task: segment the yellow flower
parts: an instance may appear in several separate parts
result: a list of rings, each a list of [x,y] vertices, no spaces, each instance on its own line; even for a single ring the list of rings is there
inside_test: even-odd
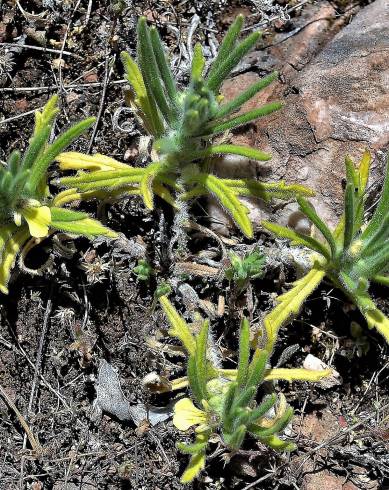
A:
[[[175,403],[174,410],[173,423],[179,430],[184,431],[195,425],[206,425],[207,421],[207,416],[206,412],[195,407],[192,401],[188,398],[184,398]]]
[[[45,237],[48,235],[49,227],[51,220],[51,212],[49,207],[45,206],[41,206],[39,207],[26,207],[20,210],[20,214],[24,217],[28,224],[31,236],[38,238]]]

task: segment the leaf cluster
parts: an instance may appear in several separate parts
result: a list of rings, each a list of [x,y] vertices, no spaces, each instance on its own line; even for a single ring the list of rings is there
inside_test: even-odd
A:
[[[212,361],[212,344],[208,320],[204,321],[198,335],[194,336],[190,327],[175,309],[166,296],[162,296],[159,300],[171,325],[170,335],[180,340],[188,353],[187,368],[187,377],[172,383],[173,390],[189,385],[194,400],[200,409],[194,406],[190,407],[188,398],[177,402],[173,422],[181,431],[193,425],[197,425],[195,442],[191,444],[178,443],[178,447],[183,452],[191,455],[191,459],[182,479],[183,482],[189,482],[195,477],[205,464],[206,452],[212,434],[219,434],[226,448],[233,452],[239,450],[247,434],[249,434],[271,448],[280,451],[290,451],[296,448],[294,444],[279,437],[293,416],[292,408],[288,407],[282,393],[278,397],[275,393],[258,400],[258,389],[264,381],[276,379],[317,381],[328,375],[329,371],[311,371],[303,369],[272,369],[268,367],[269,353],[266,349],[257,348],[250,361],[250,333],[249,322],[244,318],[241,324],[239,339],[239,357],[237,369],[231,370],[222,369]]]
[[[0,288],[3,293],[8,293],[7,285],[12,267],[17,255],[25,244],[31,239],[42,239],[56,231],[61,231],[91,237],[99,235],[116,236],[116,234],[95,220],[91,219],[86,213],[61,208],[62,192],[53,198],[50,194],[48,183],[48,172],[50,164],[77,138],[89,128],[94,122],[95,118],[89,118],[74,125],[51,142],[48,141],[53,132],[56,115],[58,114],[58,98],[55,96],[50,99],[41,112],[37,111],[35,115],[35,124],[33,133],[26,150],[22,153],[18,150],[14,150],[9,157],[5,166],[0,168]]]
[[[298,198],[300,209],[322,235],[322,240],[309,236],[305,236],[290,229],[273,223],[263,222],[263,226],[278,236],[289,239],[292,245],[305,246],[314,252],[312,259],[313,266],[309,273],[294,284],[294,288],[278,298],[279,305],[264,319],[271,338],[275,338],[277,330],[293,315],[297,313],[306,297],[313,291],[325,276],[331,280],[335,286],[343,290],[365,317],[369,328],[376,328],[389,343],[389,320],[377,307],[368,292],[370,281],[389,286],[389,159],[386,168],[386,174],[381,195],[371,219],[365,219],[366,192],[371,162],[371,155],[366,150],[359,165],[357,167],[348,156],[345,161],[346,175],[346,183],[344,195],[344,210],[342,218],[334,231],[319,217],[312,206],[303,198]]]
[[[147,208],[153,209],[155,194],[176,208],[182,207],[184,203],[205,195],[212,195],[232,217],[245,235],[252,238],[253,232],[247,208],[240,200],[239,196],[251,196],[268,201],[274,198],[287,199],[300,195],[313,195],[312,191],[298,185],[287,185],[283,182],[266,184],[252,179],[221,179],[212,174],[210,168],[213,159],[221,155],[233,154],[259,161],[267,161],[272,157],[265,152],[245,146],[212,143],[213,138],[281,108],[281,102],[271,102],[261,107],[245,112],[240,111],[243,105],[279,77],[276,72],[258,81],[229,102],[223,104],[223,97],[219,95],[221,85],[234,68],[259,39],[260,33],[252,33],[241,41],[237,40],[244,24],[241,14],[231,26],[221,45],[217,56],[207,73],[201,45],[197,44],[194,49],[188,86],[179,90],[173,75],[157,30],[148,26],[144,17],[139,19],[137,31],[138,37],[137,62],[125,51],[121,56],[127,77],[132,89],[130,103],[146,131],[153,139],[153,155],[157,159],[143,168],[129,166],[100,155],[90,157],[76,153],[63,153],[58,159],[62,169],[79,171],[77,175],[63,178],[59,181],[63,186],[74,188],[85,198],[100,197],[102,193],[110,197],[129,195],[141,195]]]
[[[260,251],[256,250],[249,253],[243,258],[233,252],[230,253],[230,266],[225,271],[225,276],[229,281],[233,281],[237,285],[238,291],[242,291],[247,285],[250,280],[258,278],[262,276],[264,271],[263,270],[266,260],[265,256]]]

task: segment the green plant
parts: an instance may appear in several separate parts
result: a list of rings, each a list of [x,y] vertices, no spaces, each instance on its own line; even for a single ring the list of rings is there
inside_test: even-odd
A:
[[[139,280],[144,281],[148,281],[153,273],[153,270],[151,266],[146,260],[142,259],[141,258],[138,262],[137,266],[133,268],[133,272],[134,272]]]
[[[8,293],[7,285],[11,271],[17,255],[25,245],[25,250],[31,246],[26,243],[33,239],[43,239],[56,230],[91,237],[101,235],[113,237],[117,234],[90,218],[87,214],[60,207],[62,198],[68,191],[59,194],[53,198],[50,194],[48,186],[48,167],[62,151],[94,123],[95,118],[89,118],[73,126],[49,144],[48,141],[53,129],[54,122],[59,110],[57,106],[57,97],[53,96],[48,102],[41,112],[37,111],[35,117],[35,128],[26,150],[22,155],[18,150],[14,150],[9,157],[6,165],[0,168],[0,292]]]
[[[302,245],[316,252],[312,256],[312,267],[304,277],[295,282],[292,289],[278,298],[278,305],[264,319],[269,344],[273,344],[277,335],[278,329],[299,311],[303,302],[321,282],[325,276],[329,279],[349,297],[365,317],[369,328],[375,327],[389,343],[389,319],[377,307],[368,292],[370,281],[389,286],[389,204],[389,159],[386,168],[386,173],[381,196],[371,219],[365,222],[364,218],[365,212],[366,188],[370,171],[371,159],[370,153],[365,151],[358,169],[348,156],[345,161],[347,180],[344,199],[344,214],[334,232],[320,219],[311,205],[302,198],[298,199],[300,209],[312,222],[324,238],[325,242],[301,234],[276,224],[263,221],[262,225],[277,236],[291,240],[291,245]]]
[[[236,285],[239,292],[243,291],[247,286],[250,280],[258,278],[263,275],[263,270],[266,260],[265,256],[257,250],[249,253],[244,257],[242,258],[233,252],[230,253],[230,266],[225,271],[225,276],[229,281],[233,281]]]
[[[146,131],[153,139],[153,161],[144,168],[132,167],[101,155],[88,156],[75,153],[66,153],[59,155],[58,159],[61,169],[79,170],[78,175],[63,178],[59,181],[64,186],[74,188],[86,198],[98,197],[99,193],[104,193],[109,197],[130,194],[141,195],[147,208],[153,209],[153,195],[157,195],[179,210],[185,208],[185,203],[203,195],[213,195],[230,214],[246,236],[252,237],[253,231],[246,206],[239,200],[239,196],[257,197],[268,201],[273,198],[287,199],[300,195],[311,196],[313,192],[299,185],[287,185],[283,182],[265,184],[252,179],[221,179],[211,173],[210,166],[213,157],[224,154],[235,154],[264,162],[270,159],[270,155],[254,148],[222,143],[211,143],[214,137],[226,136],[228,131],[282,108],[281,102],[273,102],[239,115],[235,114],[247,101],[277,78],[276,72],[258,81],[230,102],[221,103],[223,98],[219,93],[222,83],[247,52],[254,46],[260,35],[254,32],[239,43],[238,38],[243,25],[243,16],[239,15],[231,26],[206,77],[204,77],[205,63],[201,45],[197,44],[194,49],[189,84],[185,89],[179,91],[170,68],[157,29],[148,27],[144,17],[140,18],[138,25],[138,65],[127,52],[122,52],[122,59],[128,80],[133,90],[130,100],[131,105]]]
[[[276,379],[317,381],[328,375],[330,371],[311,371],[304,369],[272,369],[268,368],[269,352],[257,347],[250,361],[250,333],[248,320],[244,319],[241,324],[239,346],[239,357],[237,369],[222,369],[216,364],[209,329],[209,321],[204,321],[199,333],[195,338],[190,327],[175,309],[166,296],[161,296],[159,300],[171,325],[170,335],[180,340],[188,354],[187,367],[187,377],[171,381],[171,389],[178,389],[189,385],[195,405],[190,398],[182,398],[175,404],[173,422],[180,431],[187,431],[191,426],[196,426],[196,441],[192,444],[178,443],[178,449],[191,456],[189,464],[182,477],[183,484],[192,481],[205,466],[207,448],[213,435],[219,434],[225,447],[232,452],[238,451],[248,433],[271,448],[280,451],[291,451],[296,447],[292,442],[283,440],[279,436],[292,418],[293,414],[292,408],[287,406],[285,398],[282,394],[272,394],[257,401],[257,390],[263,382]]]

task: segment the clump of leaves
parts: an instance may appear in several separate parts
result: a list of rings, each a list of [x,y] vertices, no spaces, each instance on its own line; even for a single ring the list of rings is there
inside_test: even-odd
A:
[[[257,149],[244,146],[211,143],[214,137],[225,136],[228,131],[280,109],[282,104],[278,102],[273,102],[239,115],[235,114],[247,101],[277,78],[276,72],[256,82],[230,102],[222,103],[223,97],[219,95],[221,85],[234,68],[256,43],[260,34],[255,32],[239,42],[238,38],[243,25],[243,16],[239,15],[231,27],[221,45],[216,58],[205,77],[205,61],[200,43],[195,45],[188,87],[178,89],[157,30],[153,27],[149,28],[144,17],[140,18],[138,25],[138,63],[126,52],[122,52],[122,59],[128,79],[132,88],[131,105],[146,131],[153,139],[153,157],[157,159],[144,168],[131,167],[99,154],[88,156],[76,153],[63,153],[58,159],[62,169],[73,169],[81,171],[75,176],[62,178],[60,182],[65,186],[75,188],[84,196],[94,197],[104,191],[109,197],[130,194],[142,195],[146,207],[152,210],[154,193],[178,209],[183,209],[187,202],[204,195],[213,195],[232,217],[245,235],[252,238],[253,231],[246,206],[239,200],[239,196],[257,197],[267,201],[273,198],[287,199],[300,195],[313,195],[312,191],[298,185],[287,185],[283,182],[265,184],[252,179],[221,179],[211,173],[210,164],[213,158],[225,154],[235,154],[259,161],[268,161],[272,156]]]
[[[151,265],[144,259],[140,259],[138,262],[137,266],[133,268],[133,271],[136,275],[139,281],[148,281],[153,273],[153,269]]]
[[[369,328],[376,328],[389,343],[389,319],[377,307],[368,292],[370,280],[389,287],[389,159],[386,168],[386,174],[380,199],[370,220],[364,220],[365,210],[366,192],[372,156],[366,151],[363,156],[359,167],[355,166],[351,159],[347,157],[345,161],[347,180],[344,199],[344,214],[334,232],[323,222],[309,203],[302,198],[298,199],[300,209],[322,234],[324,242],[312,237],[303,235],[292,230],[273,223],[263,222],[263,226],[278,236],[291,240],[291,245],[302,245],[315,252],[312,258],[312,268],[304,277],[295,282],[292,289],[278,298],[278,305],[264,319],[269,343],[274,342],[279,328],[299,312],[301,305],[326,276],[349,297],[365,317]]]
[[[53,129],[56,116],[59,111],[57,104],[57,97],[53,96],[48,102],[41,112],[37,111],[35,117],[35,128],[26,151],[22,154],[18,150],[14,150],[9,157],[6,165],[0,168],[0,292],[8,293],[7,285],[12,267],[19,252],[32,239],[43,239],[54,232],[59,231],[90,237],[101,235],[112,237],[117,236],[114,232],[105,227],[97,221],[92,219],[85,213],[61,208],[63,197],[70,191],[65,191],[54,197],[50,195],[48,184],[48,169],[50,165],[60,153],[94,123],[95,118],[89,118],[71,127],[51,143],[48,141]]]
[[[230,252],[230,266],[225,271],[225,276],[229,281],[233,281],[236,285],[238,292],[243,291],[247,286],[250,280],[258,278],[263,275],[263,270],[266,260],[265,256],[260,251],[256,250],[249,253],[243,258],[233,252]]]
[[[186,431],[195,425],[196,441],[191,444],[178,443],[178,447],[181,451],[191,456],[189,464],[182,477],[182,483],[190,483],[205,466],[207,448],[213,435],[218,434],[226,448],[233,453],[239,450],[247,434],[249,434],[271,448],[280,451],[292,451],[295,447],[294,443],[283,439],[279,436],[293,417],[293,409],[287,405],[284,395],[272,394],[258,399],[258,390],[263,382],[276,379],[316,381],[328,375],[330,371],[311,371],[304,369],[272,369],[268,367],[269,353],[266,349],[256,348],[250,361],[250,332],[248,320],[244,319],[241,324],[239,344],[239,359],[237,369],[221,369],[214,359],[208,321],[203,322],[199,333],[195,338],[190,327],[175,309],[166,296],[162,296],[159,300],[171,324],[170,335],[180,340],[188,353],[187,368],[187,377],[171,381],[171,390],[190,386],[192,398],[182,398],[175,404],[173,422],[179,430]]]

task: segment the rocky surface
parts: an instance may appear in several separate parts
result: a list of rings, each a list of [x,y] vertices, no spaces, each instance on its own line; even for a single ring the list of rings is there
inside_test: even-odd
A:
[[[342,186],[344,156],[349,153],[357,162],[366,146],[372,151],[375,158],[373,166],[373,180],[379,182],[383,174],[385,149],[389,143],[389,11],[386,0],[377,0],[358,12],[348,25],[342,27],[346,17],[338,19],[334,9],[328,2],[321,2],[310,17],[301,19],[301,27],[289,33],[276,36],[266,50],[252,54],[243,68],[249,70],[236,76],[225,84],[223,91],[228,100],[259,78],[258,70],[264,68],[267,72],[277,68],[281,74],[281,81],[272,85],[247,104],[245,110],[279,98],[285,100],[285,106],[282,110],[251,125],[232,138],[239,144],[249,144],[272,152],[273,158],[266,167],[246,162],[246,174],[272,180],[282,179],[303,184],[314,189],[318,195],[313,200],[318,213],[334,226],[342,209],[343,191]],[[295,206],[290,205],[279,212],[279,220],[284,223],[301,225]],[[249,203],[253,218],[257,224],[261,218],[268,217],[268,209],[261,204]],[[234,175],[236,167],[242,173],[242,161],[234,165],[225,160],[217,169],[219,174]],[[217,212],[217,220],[221,221],[221,213]],[[214,207],[211,203],[210,214],[214,213]]]

